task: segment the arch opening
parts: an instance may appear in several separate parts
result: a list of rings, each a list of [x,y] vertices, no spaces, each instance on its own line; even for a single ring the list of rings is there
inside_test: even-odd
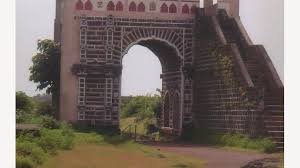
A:
[[[122,61],[122,81],[121,96],[133,96],[146,95],[150,94],[152,95],[160,93],[155,90],[160,89],[161,91],[162,83],[160,77],[159,77],[162,72],[162,66],[160,61],[156,55],[148,48],[140,45],[133,45],[129,50],[127,54],[123,56]]]
[[[182,56],[179,55],[180,53],[177,48],[168,42],[161,39],[153,38],[148,38],[144,39],[140,39],[129,44],[122,54],[122,57],[127,54],[130,48],[135,45],[140,45],[145,47],[152,51],[158,58],[160,61],[162,65],[162,71],[165,72],[172,72],[170,71],[176,72],[180,71],[182,62]]]
[[[179,130],[181,125],[180,121],[181,113],[181,107],[182,105],[180,92],[182,83],[181,80],[181,67],[182,61],[175,48],[166,42],[156,39],[151,39],[143,40],[144,39],[134,42],[128,46],[126,54],[122,55],[122,62],[123,68],[122,75],[121,94],[122,96],[137,95],[143,95],[147,94],[148,90],[144,88],[143,83],[148,82],[148,84],[152,82],[151,79],[158,80],[160,86],[152,87],[152,91],[149,93],[160,94],[155,90],[160,89],[161,102],[160,121],[159,125],[164,128],[173,129]],[[144,54],[146,54],[153,53],[149,56],[156,56],[156,64],[156,68],[161,67],[160,73],[145,64],[149,63],[152,64],[153,60],[149,59],[151,61],[143,60],[141,61],[140,59],[147,59]],[[133,74],[138,73],[143,73],[146,72],[156,71],[154,75],[158,76],[153,78],[153,74],[149,74],[150,81],[146,78],[149,76],[145,76],[139,77],[142,79],[132,79],[135,78],[140,78],[134,74],[132,77],[128,77],[128,73],[133,72]],[[132,57],[130,65],[126,65],[130,57],[134,55],[141,58],[139,59]],[[136,48],[143,48],[141,53],[132,53],[135,52],[140,52]],[[137,80],[142,81],[142,84],[138,82],[134,82]],[[160,76],[160,80],[156,78]],[[149,52],[145,52],[146,49]],[[128,66],[134,66],[130,68]],[[159,61],[160,65],[157,64]]]

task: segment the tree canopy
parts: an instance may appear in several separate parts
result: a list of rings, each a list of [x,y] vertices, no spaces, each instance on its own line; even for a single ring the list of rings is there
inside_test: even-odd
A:
[[[33,109],[34,104],[31,97],[27,96],[24,92],[20,91],[16,92],[16,109],[17,111],[20,110],[28,112]]]
[[[159,95],[156,95],[152,96],[148,95],[146,96],[136,96],[122,97],[121,112],[121,117],[125,118],[128,117],[134,117],[132,116],[143,118],[147,118],[156,117],[156,118],[160,116],[161,106],[161,99]]]
[[[56,93],[59,91],[60,71],[60,57],[61,53],[60,49],[60,45],[49,39],[46,39],[42,40],[38,40],[37,46],[38,52],[37,54],[33,56],[32,61],[33,65],[29,69],[31,74],[30,77],[30,81],[33,81],[34,83],[38,83],[37,89],[40,90],[46,89],[47,94],[48,93]]]

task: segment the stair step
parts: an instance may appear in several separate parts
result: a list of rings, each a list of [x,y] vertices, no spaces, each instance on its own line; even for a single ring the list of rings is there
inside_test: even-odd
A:
[[[282,116],[267,116],[265,117],[267,121],[272,121],[273,122],[277,121],[278,123],[278,121],[283,122],[284,121],[284,117]]]
[[[266,125],[279,126],[284,126],[284,122],[282,121],[272,121],[266,120],[264,121]]]
[[[270,139],[274,140],[276,142],[284,142],[284,137],[282,136],[280,137],[270,137]]]
[[[284,110],[284,106],[282,105],[272,105],[266,104],[267,103],[265,100],[265,106],[265,110],[274,111],[272,110],[277,111],[283,111]]]
[[[269,131],[284,131],[284,126],[272,126],[266,125],[266,129]]]
[[[284,131],[268,131],[268,134],[272,137],[283,137],[284,133]]]

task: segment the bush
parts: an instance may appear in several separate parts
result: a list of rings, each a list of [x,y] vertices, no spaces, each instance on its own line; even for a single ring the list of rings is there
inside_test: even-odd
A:
[[[184,127],[184,128],[182,136],[182,140],[187,141],[194,143],[208,144],[215,145],[234,147],[249,149],[260,150],[258,151],[269,153],[274,151],[275,149],[275,145],[270,139],[266,138],[251,138],[246,135],[238,133],[234,133],[218,134],[210,130],[204,129],[198,129],[192,125],[188,125]]]
[[[74,130],[70,127],[72,126],[68,124],[63,122],[60,126],[62,131],[61,134],[63,138],[63,140],[60,147],[62,149],[71,149],[73,147],[75,135]]]
[[[36,110],[37,114],[45,116],[54,116],[55,114],[55,109],[52,105],[47,102],[37,102],[37,108]]]
[[[30,158],[34,163],[39,164],[39,165],[43,163],[47,157],[46,153],[43,151],[41,147],[40,147],[36,144],[31,142],[25,141],[21,142],[17,142],[16,145],[16,152],[17,156],[26,157]],[[22,159],[24,159],[23,157]]]
[[[59,128],[60,129],[51,129],[43,128],[40,132],[40,136],[34,136],[34,133],[24,133],[19,135],[16,140],[16,151],[17,159],[16,161],[18,166],[16,167],[25,168],[30,167],[34,167],[43,163],[49,154],[53,155],[57,153],[57,150],[62,149],[72,149],[74,142],[74,136],[75,138],[74,132],[70,125],[66,123],[59,123],[55,121]]]
[[[16,168],[32,168],[36,167],[36,166],[32,160],[28,157],[18,156],[16,156]]]
[[[16,109],[16,123],[22,123],[26,121],[25,113],[26,113],[24,110],[20,109]]]
[[[131,117],[137,117],[141,119],[142,119],[146,118],[159,117],[161,109],[161,100],[160,96],[156,95],[152,96],[146,95],[148,96],[123,97],[122,96],[121,112],[121,116],[122,118]]]
[[[20,110],[27,112],[29,112],[33,109],[34,105],[32,98],[26,95],[24,92],[19,91],[17,92],[16,93],[16,107],[17,111]]]
[[[55,119],[52,117],[48,116],[44,116],[42,120],[42,124],[41,122],[42,127],[50,129],[58,129],[60,127],[60,123]]]
[[[72,148],[73,144],[74,137],[74,133],[71,129],[67,128],[63,128],[62,130],[58,130],[42,129],[41,132],[41,136],[37,141],[38,144],[48,153],[52,154],[56,154],[58,149],[68,149]]]

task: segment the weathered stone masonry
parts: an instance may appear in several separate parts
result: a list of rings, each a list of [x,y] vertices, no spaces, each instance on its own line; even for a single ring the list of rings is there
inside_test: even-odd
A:
[[[57,17],[55,21],[55,40],[62,44],[60,110],[60,119],[75,123],[81,123],[98,126],[118,127],[119,123],[122,64],[122,58],[133,45],[138,44],[149,48],[160,60],[162,67],[162,106],[161,127],[167,131],[179,135],[185,126],[192,123],[200,128],[208,128],[220,132],[238,132],[254,136],[270,136],[276,143],[279,149],[283,149],[283,86],[273,65],[263,46],[259,45],[253,45],[238,17],[238,0],[220,0],[217,5],[213,5],[211,0],[204,1],[205,8],[194,8],[199,6],[198,1],[187,1],[183,0],[174,2],[162,0],[158,1],[115,1],[77,0],[57,0]]]
[[[147,47],[157,54],[162,64],[162,73],[161,77],[163,81],[162,95],[169,93],[171,101],[176,96],[181,95],[182,89],[185,96],[183,104],[184,111],[183,120],[187,122],[191,121],[191,81],[184,77],[182,70],[183,64],[192,64],[192,28],[193,20],[171,22],[142,19],[133,19],[109,17],[80,17],[76,18],[80,23],[80,63],[72,65],[72,73],[78,77],[79,84],[78,91],[78,120],[87,120],[96,124],[105,125],[119,125],[119,109],[121,78],[122,56],[125,55],[130,47],[135,44],[139,44]],[[174,117],[171,112],[169,116],[171,121]],[[173,122],[169,122],[168,126],[173,127]],[[178,120],[182,116],[176,116]],[[181,79],[186,81],[181,83]],[[182,126],[177,125],[178,129]],[[178,111],[177,115],[181,115]]]

